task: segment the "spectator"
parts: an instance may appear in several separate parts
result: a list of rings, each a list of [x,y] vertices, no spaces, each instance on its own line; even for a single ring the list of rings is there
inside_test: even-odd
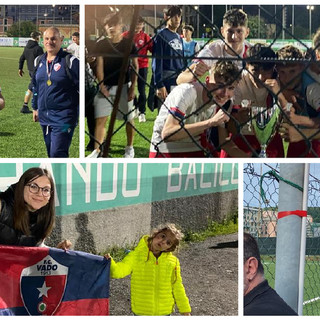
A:
[[[194,30],[193,26],[189,25],[185,25],[183,28],[183,40],[184,56],[193,58],[196,56],[200,49],[198,43],[194,40],[192,39],[192,35],[194,31]],[[188,66],[190,65],[192,60],[190,59],[187,60]]]
[[[69,157],[69,149],[74,131],[78,121],[79,109],[79,60],[61,49],[63,38],[58,28],[50,27],[44,33],[44,45],[47,52],[39,57],[33,80],[33,89],[34,95],[32,103],[34,121],[39,121],[42,128],[44,139],[49,157]]]
[[[289,306],[286,303],[277,293],[277,292],[268,285],[268,281],[264,277],[264,269],[261,260],[258,246],[256,240],[250,235],[244,232],[244,271],[243,269],[244,277],[244,315],[285,315],[297,315],[297,313]]]
[[[32,95],[32,81],[34,70],[35,65],[34,64],[35,58],[43,54],[43,49],[38,43],[40,39],[41,33],[36,31],[31,33],[31,38],[33,39],[28,40],[27,44],[19,60],[19,69],[18,73],[20,77],[23,77],[24,72],[23,69],[24,62],[26,59],[30,78],[30,83],[26,92],[24,99],[24,103],[22,108],[19,112],[26,114],[33,112],[29,110],[28,105]]]
[[[123,22],[119,14],[112,14],[106,17],[104,26],[107,34],[106,38],[98,42],[96,46],[96,51],[92,54],[97,57],[96,62],[96,76],[100,86],[100,92],[95,96],[94,103],[96,124],[95,129],[95,150],[87,157],[97,157],[101,151],[100,147],[104,140],[105,136],[105,128],[108,117],[112,112],[113,106],[115,99],[120,75],[120,71],[123,61],[123,54],[129,45],[131,49],[131,54],[136,54],[136,50],[133,43],[129,43],[127,38],[123,38],[122,33]],[[125,80],[122,90],[117,115],[117,119],[126,121],[126,129],[127,143],[124,156],[126,158],[134,158],[134,150],[133,146],[134,134],[134,114],[133,102],[135,93],[134,91],[137,80],[138,64],[137,58],[131,58],[131,66],[134,70],[130,71],[130,66],[126,69]]]
[[[76,58],[80,59],[80,54],[79,49],[80,51],[79,38],[79,32],[74,32],[72,35],[72,42],[66,49],[66,51],[70,53],[76,57]]]
[[[138,60],[139,74],[137,82],[138,82],[138,88],[139,96],[137,99],[135,96],[135,105],[139,112],[139,122],[146,122],[145,112],[146,114],[146,94],[145,90],[147,79],[149,61],[147,57],[143,57],[148,54],[148,51],[152,53],[152,47],[153,43],[148,34],[144,33],[144,21],[142,17],[139,17],[136,25],[134,39],[134,43],[137,50],[138,56],[139,54]],[[124,38],[129,36],[129,30],[123,33]]]
[[[53,229],[55,217],[55,187],[53,179],[49,171],[38,167],[33,167],[24,172],[17,183],[13,184],[5,191],[0,193],[0,244],[23,246],[38,246],[42,245],[46,237],[48,237]],[[60,248],[68,249],[71,245],[70,241],[64,240],[57,245]]]
[[[165,28],[159,31],[159,32],[154,39],[152,68],[154,76],[154,83],[156,90],[156,97],[159,99],[155,99],[155,108],[160,108],[160,104],[165,99],[176,84],[176,80],[179,73],[184,69],[185,65],[183,59],[184,54],[183,49],[183,43],[181,38],[177,31],[177,30],[180,25],[182,12],[180,6],[171,6],[168,10],[166,14],[167,19]]]

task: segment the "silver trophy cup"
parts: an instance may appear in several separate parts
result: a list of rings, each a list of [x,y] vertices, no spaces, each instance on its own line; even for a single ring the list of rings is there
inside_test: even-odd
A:
[[[260,144],[261,150],[260,155],[259,153],[259,158],[267,158],[266,150],[268,145],[276,133],[278,128],[280,115],[280,111],[279,106],[275,105],[271,108],[267,108],[254,106],[251,107],[252,117],[252,126],[254,130],[256,137]]]

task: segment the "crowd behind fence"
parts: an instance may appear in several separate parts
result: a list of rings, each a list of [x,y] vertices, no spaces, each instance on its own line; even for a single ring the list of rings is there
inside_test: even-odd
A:
[[[248,99],[244,96],[240,104],[231,106],[227,103],[221,107],[215,93],[219,88],[209,90],[204,83],[204,77],[198,76],[196,72],[187,65],[185,61],[196,57],[203,49],[189,57],[181,55],[180,51],[173,48],[171,56],[160,55],[148,53],[141,55],[142,48],[135,52],[129,54],[128,59],[124,59],[123,64],[130,62],[130,72],[135,73],[138,80],[141,76],[132,64],[133,58],[148,58],[149,64],[168,61],[179,61],[193,74],[195,81],[201,83],[215,108],[209,108],[206,103],[200,103],[194,111],[181,117],[174,116],[180,125],[172,135],[184,132],[188,139],[196,145],[196,149],[203,152],[203,156],[210,157],[234,157],[230,151],[231,146],[240,149],[240,153],[234,153],[236,157],[244,154],[248,157],[258,157],[264,143],[268,157],[318,157],[320,149],[317,137],[319,133],[318,124],[318,106],[320,99],[315,92],[320,92],[320,82],[318,78],[311,76],[309,70],[313,68],[319,70],[320,65],[317,61],[318,43],[312,48],[293,34],[291,29],[286,28],[274,13],[268,11],[262,6],[258,8],[273,21],[276,27],[275,38],[261,46],[273,49],[278,44],[278,40],[283,39],[283,34],[303,50],[288,50],[281,56],[276,53],[271,57],[264,57],[261,51],[251,56],[241,55],[233,51],[229,44],[226,36],[222,34],[218,26],[193,6],[182,6],[182,11],[187,9],[206,22],[206,27],[210,32],[210,38],[204,43],[206,47],[215,39],[222,41],[224,46],[230,49],[234,54],[220,57],[212,56],[203,56],[201,60],[205,62],[221,60],[231,61],[241,66],[237,75],[234,80],[236,86],[243,76],[240,72],[245,69],[251,79],[267,96],[265,105],[257,108],[256,101]],[[161,155],[161,146],[168,141],[162,137],[155,142],[151,138],[152,132],[146,132],[129,120],[138,114],[137,106],[126,112],[120,111],[123,120],[116,123],[116,128],[109,133],[109,141],[123,127],[130,123],[129,127],[144,140],[147,150],[151,143],[155,151]],[[188,121],[195,122],[201,120],[199,115],[205,118],[210,117],[221,108],[230,119],[225,127],[227,131],[226,138],[221,134],[219,127],[213,127],[202,134],[200,138],[185,128]],[[298,65],[293,78],[285,83],[281,84],[280,89],[274,89],[257,75],[253,69],[248,70],[248,64],[264,69],[270,63],[274,71],[272,78],[279,78],[279,65],[294,68]],[[86,106],[87,110],[94,108],[92,104],[102,82],[106,83],[111,75],[104,75],[104,79],[100,80],[93,76],[96,67],[93,63],[92,67],[93,73],[88,70],[86,74],[86,81],[88,85]],[[149,95],[148,103],[158,102],[157,108],[162,105],[170,114],[172,107],[169,102],[154,96],[155,86],[153,81],[148,82],[144,78],[146,95]],[[166,42],[160,31],[164,28],[167,21],[166,12],[159,25],[152,25],[149,20],[142,16],[144,24],[155,31],[150,40],[143,45],[146,46],[157,38]],[[122,6],[116,15],[128,18],[133,11],[141,15],[141,10],[135,6]],[[172,78],[176,79],[184,69],[180,68],[173,72],[163,74],[161,81],[165,82]],[[132,39],[137,22],[125,20],[125,24]],[[92,42],[87,41],[88,59],[93,58],[97,55]],[[314,104],[305,94],[307,89],[305,83],[312,83]],[[99,53],[105,59],[114,58],[117,49],[115,44],[113,53]],[[114,109],[119,108],[114,105],[115,99],[105,95],[103,96]],[[97,19],[96,24],[103,30],[108,21],[103,22]],[[94,132],[88,128],[87,134],[94,140]],[[104,148],[106,142],[98,141],[101,152]],[[152,111],[156,107],[148,105]],[[277,132],[282,131],[281,139]],[[206,114],[203,109],[209,109]],[[287,102],[284,106],[282,100]],[[113,127],[113,122],[108,125]],[[123,53],[117,52],[123,57]],[[303,79],[308,76],[308,80]],[[273,120],[274,124],[270,125]],[[261,133],[257,134],[260,129]]]
[[[272,287],[274,287],[275,275],[276,253],[277,221],[279,193],[279,182],[275,176],[269,172],[275,172],[279,173],[279,164],[252,164],[248,163],[244,165],[244,183],[243,187],[244,197],[244,201],[243,205],[244,209],[244,232],[248,232],[257,239],[265,271],[265,275]],[[315,170],[311,170],[309,176],[308,199],[307,234],[304,282],[304,298],[303,315],[320,315],[320,269],[319,265],[320,257],[320,206],[319,199],[320,185],[319,164],[313,164]]]

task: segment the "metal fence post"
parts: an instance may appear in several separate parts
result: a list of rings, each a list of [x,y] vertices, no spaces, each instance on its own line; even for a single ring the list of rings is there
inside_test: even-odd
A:
[[[298,311],[299,270],[299,266],[301,231],[301,227],[302,219],[296,215],[288,215],[278,220],[277,227],[276,256],[275,289],[282,298],[286,301],[288,305],[296,311]],[[279,188],[279,201],[278,212],[302,210],[303,198],[303,194],[301,191],[285,182],[280,181]],[[280,164],[280,173],[281,177],[301,187],[303,186],[304,176],[304,164]]]

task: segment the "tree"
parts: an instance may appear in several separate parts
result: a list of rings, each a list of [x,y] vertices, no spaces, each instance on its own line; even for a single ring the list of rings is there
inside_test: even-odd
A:
[[[37,30],[36,26],[33,22],[29,21],[24,21],[16,23],[15,23],[8,29],[7,34],[8,37],[30,37],[30,35],[32,32]]]
[[[262,17],[260,17],[260,37],[259,34],[259,16],[248,16],[248,26],[250,29],[249,38],[259,38],[266,39],[267,37],[266,31],[267,33],[266,23],[265,19]]]

